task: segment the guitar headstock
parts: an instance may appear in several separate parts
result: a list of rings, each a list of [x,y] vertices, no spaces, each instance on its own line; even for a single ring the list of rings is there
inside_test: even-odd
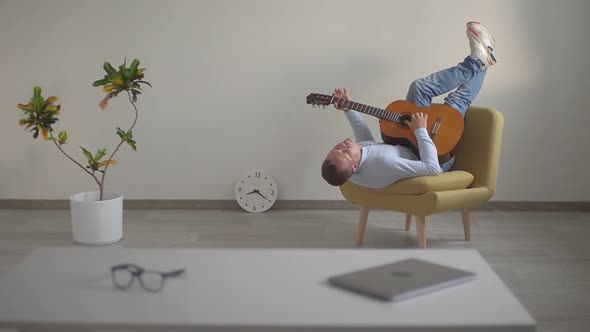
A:
[[[307,104],[311,104],[315,107],[317,106],[326,108],[324,107],[331,104],[334,98],[333,96],[322,94],[312,93],[307,96],[306,101],[307,99]]]

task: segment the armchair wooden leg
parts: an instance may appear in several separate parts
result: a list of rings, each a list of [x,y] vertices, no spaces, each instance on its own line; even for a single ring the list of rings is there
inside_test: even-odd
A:
[[[418,240],[419,244],[419,248],[426,248],[425,224],[425,216],[415,216],[417,232]]]
[[[411,227],[412,215],[410,214],[406,214],[405,227],[405,231],[409,231]]]
[[[470,241],[471,237],[471,227],[470,210],[468,209],[463,209],[461,210],[462,214],[462,218],[464,231],[464,236],[466,241]]]
[[[362,246],[365,230],[368,218],[369,210],[369,208],[365,206],[361,206],[360,210],[358,227],[357,232],[357,246]]]

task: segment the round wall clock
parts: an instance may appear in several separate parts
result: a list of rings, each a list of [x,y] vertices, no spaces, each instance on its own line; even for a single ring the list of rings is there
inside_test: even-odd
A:
[[[278,188],[275,180],[269,175],[258,169],[255,169],[240,178],[236,183],[234,192],[236,201],[245,211],[252,212],[263,212],[272,207],[276,200],[278,195]]]

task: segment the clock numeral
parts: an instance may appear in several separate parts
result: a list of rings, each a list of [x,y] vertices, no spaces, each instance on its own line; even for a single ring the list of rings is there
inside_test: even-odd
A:
[[[272,190],[271,193],[272,196],[276,195],[275,194],[275,190]]]
[[[256,206],[253,206],[252,210],[255,211],[256,211]]]
[[[261,173],[259,172],[255,172],[255,176],[256,178],[260,178],[261,177]]]
[[[240,187],[238,187],[238,192],[241,192],[242,188]]]

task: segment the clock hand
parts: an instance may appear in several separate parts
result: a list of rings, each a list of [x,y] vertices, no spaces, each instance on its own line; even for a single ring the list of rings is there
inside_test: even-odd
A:
[[[245,194],[247,195],[252,194],[257,192],[257,191],[255,188],[254,190],[248,193]]]
[[[256,189],[256,193],[263,197],[265,199],[269,199],[267,198],[263,195],[257,190]]]

